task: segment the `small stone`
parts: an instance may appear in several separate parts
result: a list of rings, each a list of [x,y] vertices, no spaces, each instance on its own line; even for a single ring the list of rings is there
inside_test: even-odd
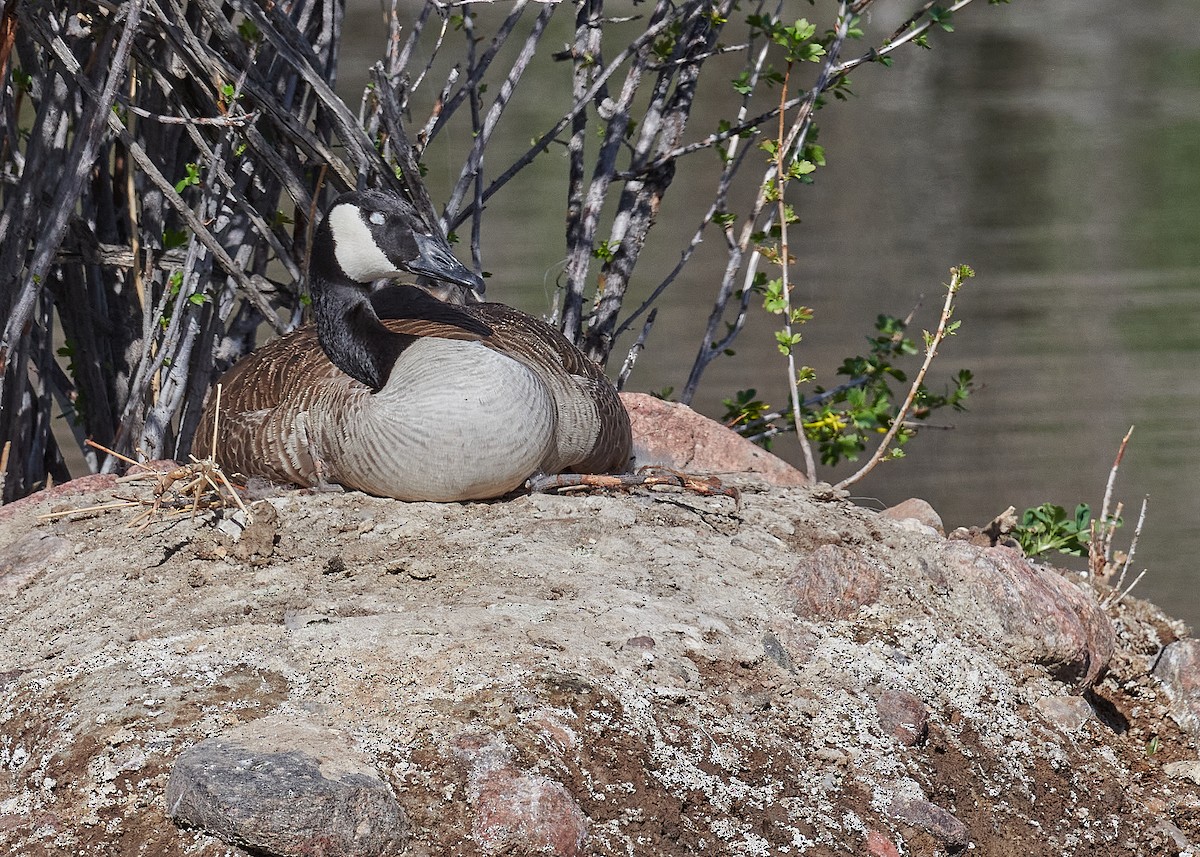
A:
[[[166,790],[166,803],[170,816],[178,825],[200,829],[229,844],[280,857],[320,854],[324,857],[371,857],[402,852],[407,841],[407,821],[390,790],[364,758],[332,731],[271,716],[234,729],[186,749],[174,764]]]
[[[436,572],[432,565],[421,563],[415,563],[406,567],[405,572],[410,579],[418,581],[425,581],[430,580],[436,577]]]
[[[964,541],[978,547],[988,547],[992,545],[991,539],[983,533],[982,528],[977,526],[965,527],[961,526],[956,528],[947,535],[948,539],[954,541]]]
[[[222,518],[217,524],[216,529],[218,532],[232,540],[236,540],[240,537],[246,526],[245,517],[238,512],[228,517]]]
[[[1079,731],[1095,714],[1089,702],[1081,696],[1051,696],[1038,699],[1033,706],[1051,723],[1063,731],[1071,733]]]
[[[628,639],[625,643],[623,648],[639,651],[648,651],[654,649],[656,645],[655,640],[651,637],[643,635],[639,635]]]
[[[1171,703],[1171,718],[1195,737],[1200,737],[1200,640],[1187,639],[1175,641],[1164,648],[1152,672],[1160,680]]]
[[[1164,772],[1170,777],[1180,779],[1186,779],[1197,785],[1200,785],[1200,760],[1185,760],[1169,763],[1163,766]]]
[[[775,634],[768,632],[762,638],[764,652],[768,657],[784,670],[795,673],[797,669],[789,653],[783,644]]]
[[[542,776],[523,773],[507,766],[484,773],[478,780],[478,791],[474,801],[473,833],[486,854],[525,855],[553,855],[557,857],[578,857],[583,854],[587,831],[586,817],[573,798],[562,785]]]
[[[931,504],[920,498],[911,498],[884,510],[880,513],[881,517],[887,518],[895,521],[915,521],[933,530],[940,535],[945,533],[943,521]]]
[[[965,825],[948,811],[922,798],[906,796],[898,796],[893,798],[888,808],[888,815],[894,819],[922,830],[943,842],[952,853],[966,848],[970,841],[969,832]]]
[[[866,841],[867,853],[873,857],[900,857],[899,853],[896,847],[889,838],[877,831],[869,829]]]
[[[1152,833],[1157,833],[1172,843],[1181,855],[1194,853],[1192,843],[1180,828],[1167,819],[1162,818],[1151,829]]]
[[[878,601],[881,587],[882,569],[876,560],[853,549],[830,544],[822,545],[798,564],[793,575],[786,583],[796,599],[792,610],[803,618],[826,619],[842,619],[852,617],[861,607]]]
[[[848,760],[848,756],[843,752],[837,749],[830,747],[819,747],[814,752],[814,756],[818,759],[829,764],[840,766],[844,766]]]
[[[915,696],[904,691],[888,689],[883,691],[876,703],[877,712],[882,729],[906,746],[915,746],[924,740],[928,731],[928,712],[923,702]]]

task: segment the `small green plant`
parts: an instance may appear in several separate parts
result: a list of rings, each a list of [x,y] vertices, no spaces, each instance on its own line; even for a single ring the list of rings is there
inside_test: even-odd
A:
[[[906,333],[910,320],[887,315],[878,315],[875,324],[875,336],[868,337],[869,353],[846,358],[836,372],[849,380],[829,390],[819,386],[801,403],[805,436],[817,445],[822,463],[832,466],[844,461],[856,461],[870,443],[888,430],[897,412],[898,399],[889,382],[908,383],[908,374],[897,363],[921,354],[918,344]],[[758,398],[756,389],[738,391],[735,396],[724,400],[725,410],[723,417],[725,424],[768,449],[773,438],[780,433],[796,430],[790,412],[780,413]],[[902,447],[917,433],[916,422],[925,420],[942,408],[964,411],[973,386],[973,374],[964,368],[952,377],[950,385],[940,394],[922,385],[918,390],[909,418],[897,431],[890,457],[902,457]],[[809,369],[798,379],[801,383],[810,382],[813,376]]]
[[[199,168],[196,163],[188,163],[185,165],[186,175],[175,184],[175,189],[177,193],[182,193],[188,187],[199,185],[201,180]]]
[[[1087,556],[1092,539],[1093,522],[1089,504],[1079,503],[1071,516],[1062,506],[1046,503],[1036,507],[1026,509],[1011,534],[1018,542],[1027,556],[1034,556],[1052,551],[1075,556]],[[1122,522],[1118,519],[1111,519],[1107,524],[1118,528]]]

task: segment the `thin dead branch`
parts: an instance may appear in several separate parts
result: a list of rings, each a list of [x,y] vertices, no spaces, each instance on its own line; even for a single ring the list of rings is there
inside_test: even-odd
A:
[[[936,330],[931,336],[926,332],[925,357],[910,387],[905,399],[880,443],[866,463],[856,472],[835,484],[835,489],[843,490],[863,479],[888,453],[891,445],[924,382],[928,370],[937,354],[937,349],[948,334],[954,331],[948,326],[953,313],[955,298],[962,285],[964,276],[970,276],[969,269],[962,266],[951,269],[950,283],[946,286],[947,292]]]

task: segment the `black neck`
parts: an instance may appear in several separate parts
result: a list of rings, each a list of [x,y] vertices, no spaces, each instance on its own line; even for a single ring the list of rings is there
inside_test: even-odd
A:
[[[317,283],[315,276],[310,282],[320,344],[331,361],[340,369],[377,392],[383,387],[399,354],[409,343],[404,336],[391,332],[379,321],[362,286],[327,282]]]
[[[322,223],[315,237],[309,269],[309,284],[320,344],[332,363],[349,375],[377,392],[384,386],[399,355],[411,342],[411,338],[389,331],[380,321],[371,304],[367,285],[350,281],[337,265],[333,240],[326,223]]]

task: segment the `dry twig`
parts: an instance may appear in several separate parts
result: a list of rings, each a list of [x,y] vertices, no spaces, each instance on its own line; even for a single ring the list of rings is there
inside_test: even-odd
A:
[[[119,502],[71,509],[40,515],[39,519],[48,520],[80,514],[118,509],[142,509],[139,513],[131,518],[127,526],[142,532],[162,513],[178,514],[189,513],[193,516],[202,511],[237,507],[250,523],[254,518],[241,498],[238,488],[230,481],[212,455],[203,459],[190,456],[190,463],[167,469],[154,469],[88,439],[87,444],[129,465],[140,468],[138,472],[121,477],[117,482],[124,484],[149,481],[155,483],[151,498],[134,498],[116,497]],[[216,411],[211,449],[215,450],[219,431],[221,384],[216,387]]]
[[[837,483],[834,488],[842,490],[863,479],[886,455],[894,438],[903,425],[905,418],[922,386],[924,378],[936,355],[939,346],[945,337],[954,331],[948,324],[953,313],[954,299],[962,284],[963,279],[974,274],[965,265],[951,269],[951,282],[947,285],[947,293],[935,333],[931,335],[926,333],[925,359],[917,373],[902,405],[877,448],[865,464],[853,474]]]
[[[723,484],[718,478],[662,468],[642,467],[636,473],[607,475],[566,473],[529,479],[526,487],[532,493],[571,492],[593,489],[608,490],[626,490],[636,487],[675,487],[705,496],[727,496],[738,500],[740,493],[737,489]]]

